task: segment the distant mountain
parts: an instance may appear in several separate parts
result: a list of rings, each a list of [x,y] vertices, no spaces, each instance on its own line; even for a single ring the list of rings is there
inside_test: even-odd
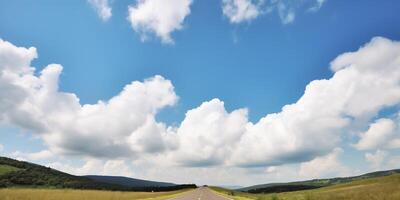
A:
[[[129,187],[167,187],[176,186],[176,184],[172,183],[160,182],[144,180],[131,178],[119,176],[107,176],[91,175],[87,175],[89,176],[84,176],[96,181],[105,183],[116,184],[121,185]]]
[[[329,186],[344,183],[371,178],[387,176],[398,173],[400,173],[400,169],[393,169],[395,170],[379,171],[365,174],[357,176],[349,177],[341,177],[326,179],[316,179],[304,181],[291,182],[285,183],[273,183],[257,185],[252,186],[238,189],[236,190],[239,191],[253,193],[268,193],[283,192],[303,190],[312,189]]]
[[[77,176],[69,174],[47,167],[27,162],[12,159],[4,157],[0,157],[0,187],[38,187],[60,188],[83,189],[110,190],[121,191],[168,191],[186,188],[193,188],[197,186],[193,184],[181,185],[177,185],[170,183],[166,183],[143,180],[135,179],[124,177],[100,176]]]
[[[218,187],[227,189],[234,190],[238,189],[243,188],[243,186],[233,185],[219,185],[221,186],[216,186]]]

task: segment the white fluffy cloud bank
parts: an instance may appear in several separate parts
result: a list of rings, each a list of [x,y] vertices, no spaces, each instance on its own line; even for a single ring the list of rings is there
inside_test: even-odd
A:
[[[269,114],[255,122],[249,122],[247,109],[239,109],[228,112],[225,108],[223,101],[216,99],[204,102],[200,106],[188,111],[183,121],[178,126],[168,126],[162,122],[158,122],[155,117],[159,110],[175,104],[178,99],[171,82],[160,76],[151,77],[141,82],[135,81],[125,86],[119,94],[106,101],[82,105],[75,94],[62,92],[58,88],[59,77],[63,66],[55,64],[48,65],[38,75],[30,64],[37,55],[35,48],[17,47],[6,41],[0,41],[0,121],[29,130],[42,138],[49,147],[47,154],[70,154],[83,155],[96,158],[105,158],[139,160],[143,158],[150,160],[162,159],[167,163],[189,167],[218,165],[223,166],[258,167],[275,166],[290,163],[300,163],[321,157],[335,164],[339,150],[334,150],[342,141],[343,135],[355,131],[361,132],[360,140],[356,147],[363,149],[373,145],[368,141],[372,140],[384,144],[393,129],[389,120],[375,120],[381,110],[389,108],[396,109],[400,102],[400,43],[377,36],[357,51],[342,54],[331,62],[332,78],[312,81],[308,84],[303,95],[297,102],[283,107],[281,112]],[[322,157],[334,151],[331,157]],[[322,161],[315,160],[311,165]],[[304,165],[303,171],[310,167]]]
[[[148,39],[150,35],[154,35],[160,38],[162,42],[167,43],[173,43],[174,41],[171,36],[172,32],[183,29],[183,23],[185,19],[190,13],[190,5],[192,4],[192,0],[137,0],[134,5],[129,6],[128,11],[128,20],[131,24],[134,31],[140,34],[142,41],[144,41]]]
[[[109,0],[88,0],[88,1],[96,11],[99,16],[103,21],[107,21],[111,18],[112,14],[112,7],[111,9]]]
[[[0,120],[29,130],[40,135],[53,151],[71,154],[85,154],[103,157],[135,156],[135,154],[144,151],[155,152],[162,151],[168,147],[166,143],[168,136],[157,135],[167,133],[165,125],[155,121],[154,117],[158,110],[166,106],[172,105],[178,100],[170,81],[158,76],[147,79],[142,82],[135,81],[125,86],[120,93],[107,101],[99,101],[98,103],[81,105],[78,98],[75,94],[58,91],[59,76],[62,71],[62,66],[57,64],[50,64],[41,71],[39,75],[35,75],[35,69],[29,65],[31,60],[37,57],[36,49],[17,47],[8,42],[0,40]],[[138,134],[144,136],[138,138]]]

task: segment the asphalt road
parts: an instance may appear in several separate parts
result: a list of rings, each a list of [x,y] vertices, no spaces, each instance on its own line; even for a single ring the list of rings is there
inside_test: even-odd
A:
[[[168,200],[232,200],[232,199],[224,197],[218,194],[217,194],[210,189],[206,187],[201,187],[197,189],[196,189],[193,191],[189,192]]]

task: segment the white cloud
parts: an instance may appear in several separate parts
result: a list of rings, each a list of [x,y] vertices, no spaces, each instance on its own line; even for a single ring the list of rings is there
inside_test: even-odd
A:
[[[234,110],[230,114],[226,111],[221,100],[215,99],[187,112],[185,119],[177,129],[177,136],[179,140],[179,148],[170,153],[180,164],[197,166],[206,165],[222,165],[247,167],[274,166],[283,164],[304,162],[329,153],[341,142],[342,135],[366,126],[383,109],[400,104],[400,43],[377,37],[355,52],[341,54],[331,64],[334,74],[330,79],[312,81],[306,88],[304,94],[296,103],[284,106],[281,112],[267,115],[255,123],[249,122],[247,116],[247,111],[243,109]],[[381,54],[384,58],[376,56]]]
[[[161,39],[162,42],[167,43],[172,43],[174,42],[171,36],[172,32],[183,29],[183,23],[185,19],[190,13],[190,5],[192,4],[192,0],[137,0],[137,4],[129,6],[128,12],[129,12],[128,20],[131,24],[133,30],[140,34],[142,41],[149,39],[149,34],[153,34]]]
[[[87,159],[83,165],[81,166],[69,165],[64,162],[64,163],[59,162],[55,162],[48,164],[49,167],[75,175],[101,175],[120,176],[124,176],[131,177],[135,174],[132,171],[131,166],[123,160],[110,160],[104,161],[96,159]]]
[[[244,134],[247,122],[247,109],[241,109],[235,110],[230,113],[227,112],[224,107],[224,103],[218,99],[214,99],[203,103],[198,107],[187,112],[185,118],[179,127],[177,132],[179,143],[179,149],[173,152],[173,157],[177,159],[180,164],[191,166],[205,166],[223,164],[226,158],[230,156],[241,136]]]
[[[287,24],[292,23],[295,19],[295,13],[294,8],[288,7],[290,6],[285,3],[286,2],[280,1],[277,4],[277,10],[282,23],[285,24]]]
[[[42,160],[46,160],[50,159],[54,157],[54,153],[48,150],[42,150],[38,152],[29,153],[17,151],[11,153],[10,156],[18,159],[19,160],[35,161]]]
[[[231,23],[239,23],[252,20],[259,16],[261,13],[261,6],[264,1],[262,0],[257,0],[259,1],[255,2],[252,0],[222,0],[222,6],[223,14],[227,17],[228,17]]]
[[[361,138],[359,142],[355,145],[356,148],[360,150],[366,150],[375,149],[387,143],[389,139],[391,139],[394,133],[396,126],[394,122],[392,120],[383,118],[378,120],[372,124],[371,124],[369,128],[366,132],[361,134]]]
[[[76,94],[60,92],[58,88],[59,76],[62,70],[62,65],[52,64],[46,67],[36,77],[34,68],[30,67],[30,61],[37,56],[35,48],[18,48],[7,42],[0,40],[0,56],[8,59],[0,59],[0,104],[0,120],[5,122],[31,131],[39,135],[49,146],[52,152],[67,154],[84,154],[97,157],[134,157],[143,151],[160,152],[170,147],[162,141],[166,133],[164,124],[156,122],[155,115],[162,108],[175,104],[178,98],[175,93],[171,82],[160,76],[152,77],[141,82],[135,81],[125,86],[119,94],[107,101],[99,101],[98,103],[81,105]],[[154,138],[160,139],[155,144],[153,140],[145,140],[141,138],[137,138],[140,142],[135,141],[134,134],[150,135]],[[159,146],[155,150],[154,145]]]
[[[111,18],[112,14],[112,9],[109,4],[110,4],[109,0],[88,0],[88,1],[96,11],[99,16],[103,21],[107,21]]]
[[[392,153],[389,151],[385,151],[379,149],[372,153],[365,153],[364,157],[365,159],[370,165],[369,164],[370,169],[375,170],[381,170],[398,169],[400,166],[400,156],[394,154],[396,154],[397,153]]]
[[[240,165],[275,165],[290,162],[297,162],[309,160],[316,156],[325,154],[334,148],[339,142],[341,138],[341,133],[346,133],[353,124],[367,121],[378,114],[379,110],[399,104],[400,100],[400,43],[377,37],[373,39],[366,45],[355,52],[342,54],[331,63],[331,68],[335,70],[332,78],[325,80],[316,80],[307,85],[304,95],[294,104],[284,106],[280,113],[270,114],[254,124],[247,125],[247,131],[241,138],[232,158],[233,162]]]
[[[4,149],[4,147],[1,143],[0,145],[0,151],[1,153]]]
[[[387,155],[388,153],[384,151],[378,150],[374,153],[366,153],[365,156],[365,160],[371,164],[371,166],[374,170],[378,170],[382,169],[382,165],[385,161],[388,155]]]
[[[31,60],[38,56],[34,48],[19,48],[5,41],[0,41],[0,57],[8,58],[0,61],[0,120],[38,134],[55,154],[76,154],[98,159],[134,160],[138,163],[158,163],[175,166],[177,171],[185,166],[206,166],[219,165],[226,169],[239,167],[259,167],[263,168],[291,163],[311,162],[303,165],[303,173],[319,163],[327,162],[331,165],[337,164],[338,150],[334,150],[341,141],[342,135],[354,130],[363,131],[382,109],[389,108],[396,109],[400,102],[400,43],[383,38],[377,37],[357,51],[340,55],[331,64],[334,75],[329,79],[315,80],[308,84],[303,95],[297,102],[283,107],[281,112],[269,114],[254,123],[248,120],[247,109],[238,109],[228,112],[225,108],[223,101],[216,99],[205,102],[198,107],[188,111],[182,123],[175,127],[156,121],[155,117],[159,110],[175,104],[178,99],[171,82],[160,76],[152,77],[141,82],[135,81],[125,86],[121,92],[107,101],[99,101],[98,103],[81,105],[76,94],[61,92],[58,88],[58,79],[63,67],[53,64],[45,67],[38,76],[30,65]],[[101,161],[105,167],[96,170],[102,173],[110,172],[115,168],[121,167],[121,162],[108,163]],[[84,169],[90,169],[90,162]],[[197,171],[188,169],[187,173]],[[126,172],[132,171],[127,168]]]
[[[281,0],[222,0],[222,9],[223,15],[227,17],[232,24],[237,24],[251,21],[265,14],[271,14],[276,12],[281,20],[282,24],[288,24],[293,23],[296,17],[296,13],[304,9],[306,9],[311,12],[316,12],[322,7],[326,0],[307,0],[303,1]]]
[[[303,177],[311,178],[315,178],[339,176],[348,175],[349,173],[349,169],[342,164],[339,160],[339,156],[343,153],[343,150],[339,148],[335,148],[331,153],[321,157],[318,157],[310,161],[302,163],[300,166],[299,175]]]
[[[387,163],[385,165],[387,169],[399,169],[400,167],[400,156],[391,156],[387,161]]]
[[[311,11],[309,12],[314,12],[318,11],[322,7],[325,2],[326,4],[326,0],[316,0],[315,4],[307,10]]]

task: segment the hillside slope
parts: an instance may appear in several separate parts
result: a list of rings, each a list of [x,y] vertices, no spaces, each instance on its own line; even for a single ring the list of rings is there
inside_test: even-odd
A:
[[[393,173],[395,174],[378,177],[373,177],[352,181],[353,182],[342,183],[317,189],[313,189],[304,191],[287,192],[264,194],[258,193],[258,194],[235,191],[219,188],[212,188],[216,191],[234,200],[400,200],[400,173]]]
[[[132,191],[168,191],[186,188],[190,188],[197,187],[194,185],[178,185],[135,179],[131,179],[124,177],[119,177],[119,180],[135,180],[135,184],[124,184],[116,182],[98,181],[98,180],[83,176],[77,176],[69,174],[43,166],[31,163],[12,159],[4,157],[0,157],[0,187],[29,187],[52,188],[90,189],[103,190]],[[102,179],[99,175],[97,179]]]
[[[236,190],[240,191],[252,193],[268,193],[281,192],[296,191],[301,190],[312,189],[345,183],[372,178],[388,176],[394,174],[400,174],[400,169],[395,169],[393,170],[381,171],[373,172],[357,176],[349,177],[340,177],[325,179],[316,179],[304,181],[291,182],[285,183],[274,183],[257,185],[243,188]]]
[[[129,187],[167,187],[176,186],[176,184],[163,182],[150,181],[146,180],[137,179],[119,176],[105,176],[91,175],[87,175],[89,176],[84,176],[94,180],[100,182],[115,184],[121,185]]]

